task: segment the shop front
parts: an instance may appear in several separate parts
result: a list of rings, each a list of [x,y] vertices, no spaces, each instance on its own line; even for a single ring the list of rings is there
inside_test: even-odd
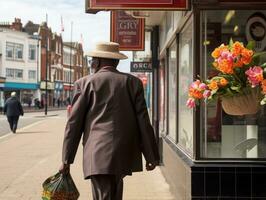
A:
[[[63,82],[60,82],[56,81],[55,83],[54,98],[57,103],[58,104],[60,105],[63,98]]]
[[[260,111],[253,115],[235,116],[227,114],[223,111],[220,100],[206,104],[202,103],[193,110],[186,107],[186,102],[188,98],[188,86],[199,76],[203,78],[211,77],[216,73],[212,65],[213,59],[210,55],[214,49],[223,43],[228,44],[231,39],[247,44],[251,40],[255,41],[255,52],[265,51],[266,43],[266,4],[262,2],[244,1],[194,1],[191,12],[167,12],[164,21],[160,26],[160,59],[158,85],[159,95],[155,97],[158,101],[159,130],[161,138],[162,170],[169,183],[177,199],[233,199],[237,198],[250,199],[266,199],[266,193],[264,189],[266,185],[266,144],[265,129],[266,123],[265,106],[261,106]],[[262,55],[261,62],[265,62],[266,58]]]
[[[199,76],[203,78],[211,77],[216,73],[212,66],[213,59],[211,55],[212,51],[222,43],[228,44],[230,39],[244,43],[253,40],[255,44],[255,52],[261,52],[266,50],[266,2],[262,0],[234,0],[230,1],[220,0],[191,0],[190,10],[184,11],[164,10],[162,16],[160,11],[137,11],[138,17],[145,17],[146,28],[151,29],[152,73],[153,77],[152,94],[153,94],[152,105],[153,111],[152,120],[156,135],[158,139],[161,153],[161,169],[167,180],[176,199],[181,200],[195,199],[199,200],[208,199],[266,199],[266,137],[265,133],[266,121],[266,115],[265,106],[261,106],[260,111],[252,115],[235,116],[227,114],[223,111],[219,99],[208,104],[203,102],[194,109],[190,109],[186,106],[189,85]],[[260,60],[266,62],[266,57],[262,56]]]
[[[41,93],[41,102],[42,108],[46,103],[46,93],[47,95],[47,106],[53,106],[54,98],[54,94],[55,86],[54,82],[47,81],[47,85],[45,81],[41,81],[40,85]]]
[[[65,83],[63,87],[64,88],[63,93],[63,104],[65,105],[69,105],[71,102],[73,95],[73,93],[74,87],[69,85],[68,83]]]
[[[38,94],[39,84],[31,83],[23,83],[9,82],[5,82],[3,90],[4,92],[4,100],[5,100],[11,96],[11,92],[16,92],[17,96],[21,102],[23,106],[29,106],[29,107],[33,105],[33,100],[38,97]]]

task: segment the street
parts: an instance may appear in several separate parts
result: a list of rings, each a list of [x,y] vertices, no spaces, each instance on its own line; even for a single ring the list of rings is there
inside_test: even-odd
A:
[[[66,121],[66,111],[49,112],[50,117],[43,117],[43,113],[36,113],[26,114],[23,123],[21,119],[21,128],[17,130],[17,134],[8,134],[0,138],[0,200],[37,200],[41,198],[42,188],[42,184],[45,179],[57,172],[61,164],[61,155],[63,138]],[[175,200],[171,193],[169,187],[164,178],[158,166],[154,171],[134,174],[125,178],[124,195],[123,199],[128,200]],[[71,167],[71,174],[75,182],[80,193],[80,200],[87,200],[92,199],[90,181],[83,180],[82,165],[82,149],[80,146],[74,163]],[[1,116],[1,123],[6,124],[4,116]]]
[[[18,125],[18,129],[20,129],[24,127],[28,126],[32,124],[40,121],[44,119],[44,113],[42,112],[36,112],[31,113],[25,113],[24,116],[20,116]],[[9,133],[11,133],[8,122],[6,116],[2,115],[0,115],[0,137],[1,137]],[[50,115],[56,115],[61,114],[61,115],[65,112],[63,111],[54,112],[56,111],[51,111],[48,113],[48,117]]]

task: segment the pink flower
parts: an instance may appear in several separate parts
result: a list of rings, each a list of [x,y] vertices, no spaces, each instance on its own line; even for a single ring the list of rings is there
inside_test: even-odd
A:
[[[204,99],[205,98],[207,98],[211,95],[211,91],[209,90],[205,90],[203,94]]]
[[[218,63],[220,64],[223,60],[227,60],[229,62],[233,63],[235,56],[234,58],[233,54],[228,51],[223,51],[220,56],[217,60]]]
[[[192,87],[194,89],[198,89],[201,82],[199,81],[201,80],[197,80],[193,82],[190,87]]]
[[[205,83],[201,83],[200,82],[199,87],[201,90],[206,90],[207,89],[207,85]]]
[[[263,69],[259,66],[253,66],[255,67],[251,67],[244,73],[249,77],[247,77],[249,82],[253,88],[254,87],[255,87],[260,84],[260,83],[263,79]]]
[[[195,99],[191,98],[189,98],[186,103],[186,106],[190,108],[194,108],[196,106]]]

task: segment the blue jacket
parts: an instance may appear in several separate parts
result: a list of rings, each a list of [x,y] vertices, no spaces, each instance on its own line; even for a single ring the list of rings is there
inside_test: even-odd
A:
[[[9,98],[8,98],[4,106],[4,114],[6,114],[8,116],[17,116],[22,115],[24,114],[23,109],[20,102],[19,101],[16,97],[11,97]]]

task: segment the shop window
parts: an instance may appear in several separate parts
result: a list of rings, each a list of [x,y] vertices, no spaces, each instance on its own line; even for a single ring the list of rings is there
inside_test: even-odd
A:
[[[177,45],[175,40],[171,46],[170,45],[168,56],[168,62],[169,66],[168,67],[168,75],[169,73],[168,80],[168,128],[168,134],[171,139],[175,142],[177,141]]]
[[[178,144],[182,147],[191,155],[193,151],[193,111],[186,106],[188,86],[193,79],[193,44],[192,40],[193,36],[193,32],[192,19],[187,24],[183,31],[179,35],[179,68],[178,101]]]
[[[256,115],[235,116],[229,115],[224,112],[221,105],[221,102],[218,100],[203,107],[201,122],[203,128],[201,128],[201,157],[221,159],[226,158],[237,158],[241,159],[250,158],[266,158],[266,136],[265,132],[266,126],[266,110],[264,105]],[[239,41],[245,44],[250,40],[254,40],[257,53],[258,52],[266,50],[266,10],[218,10],[210,11],[203,11],[201,16],[202,38],[201,46],[202,50],[201,64],[203,72],[202,77],[205,78],[209,78],[217,74],[212,65],[213,58],[210,56],[213,49],[223,43],[228,43],[231,37],[235,41]],[[265,62],[265,57],[260,60]]]
[[[165,65],[165,59],[163,59],[160,61],[159,72],[159,127],[160,133],[161,133],[165,134],[167,130],[166,129],[166,115],[167,117],[166,108],[166,91],[165,93],[166,86],[165,88],[166,84]]]

